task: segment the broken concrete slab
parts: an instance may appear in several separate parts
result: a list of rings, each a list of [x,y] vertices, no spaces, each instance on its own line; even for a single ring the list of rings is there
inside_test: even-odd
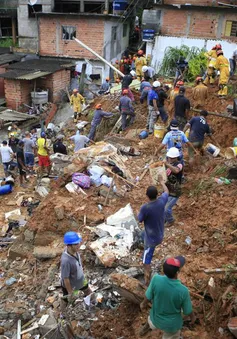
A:
[[[35,248],[34,246],[33,254],[35,258],[40,259],[50,259],[54,258],[58,255],[61,254],[62,250],[58,248],[55,248],[47,246],[36,246]]]
[[[24,233],[24,240],[27,242],[33,243],[35,234],[34,231],[30,230],[31,229],[26,229]]]

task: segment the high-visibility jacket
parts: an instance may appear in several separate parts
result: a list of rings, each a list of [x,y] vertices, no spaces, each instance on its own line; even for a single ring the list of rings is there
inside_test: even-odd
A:
[[[82,108],[81,104],[85,102],[85,100],[81,94],[77,93],[77,95],[72,94],[70,98],[70,104],[74,106],[73,107],[74,112],[80,113],[82,109]]]
[[[207,61],[207,67],[214,67],[214,69],[216,65],[217,55],[216,50],[211,50],[207,52],[206,51],[205,56],[206,56],[208,60]]]
[[[227,58],[222,55],[219,55],[217,58],[216,65],[216,69],[220,71],[219,85],[220,84],[226,84],[228,83],[229,73],[230,75],[229,66],[229,62]]]
[[[198,84],[193,90],[193,99],[196,101],[196,105],[199,105],[204,106],[206,104],[206,100],[208,96],[208,89],[205,85],[201,83],[202,84]]]

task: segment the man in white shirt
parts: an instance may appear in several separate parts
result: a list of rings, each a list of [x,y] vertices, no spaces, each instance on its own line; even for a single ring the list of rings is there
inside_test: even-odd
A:
[[[9,174],[8,170],[10,165],[12,164],[13,154],[14,154],[11,148],[12,147],[9,147],[6,140],[5,139],[2,143],[2,147],[1,145],[0,150],[1,158],[4,169],[5,176],[7,177]]]
[[[74,148],[74,152],[76,152],[83,148],[90,142],[94,144],[94,142],[87,137],[87,136],[79,134],[77,134],[70,137],[70,139],[74,144],[75,145]]]

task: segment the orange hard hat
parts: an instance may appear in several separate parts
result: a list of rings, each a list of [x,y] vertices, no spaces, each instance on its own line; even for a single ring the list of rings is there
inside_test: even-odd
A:
[[[94,107],[97,109],[101,109],[102,105],[100,104],[98,104]]]
[[[220,49],[218,50],[217,51],[217,56],[222,55],[223,55],[223,51]]]
[[[203,77],[198,76],[196,79],[196,82],[204,80],[201,78]]]
[[[108,77],[106,77],[106,81],[109,81],[111,79]]]
[[[222,45],[221,44],[217,44],[216,47],[216,49],[221,50],[222,49]]]
[[[184,82],[182,81],[178,81],[176,84],[177,87],[183,86],[184,84]]]
[[[78,91],[78,89],[73,89],[73,93],[77,93]]]
[[[123,89],[122,94],[128,94],[128,89]]]
[[[138,55],[143,55],[144,53],[144,51],[142,50],[138,50]]]

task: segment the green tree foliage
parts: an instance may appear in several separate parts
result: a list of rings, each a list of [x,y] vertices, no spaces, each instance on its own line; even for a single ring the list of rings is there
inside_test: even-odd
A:
[[[175,77],[176,63],[182,55],[187,60],[189,64],[189,70],[185,76],[187,81],[194,81],[198,75],[203,75],[205,71],[207,64],[207,60],[204,54],[206,50],[195,47],[190,48],[184,44],[180,48],[174,47],[168,47],[166,48],[164,56],[161,67],[159,71],[159,75],[164,76]]]

